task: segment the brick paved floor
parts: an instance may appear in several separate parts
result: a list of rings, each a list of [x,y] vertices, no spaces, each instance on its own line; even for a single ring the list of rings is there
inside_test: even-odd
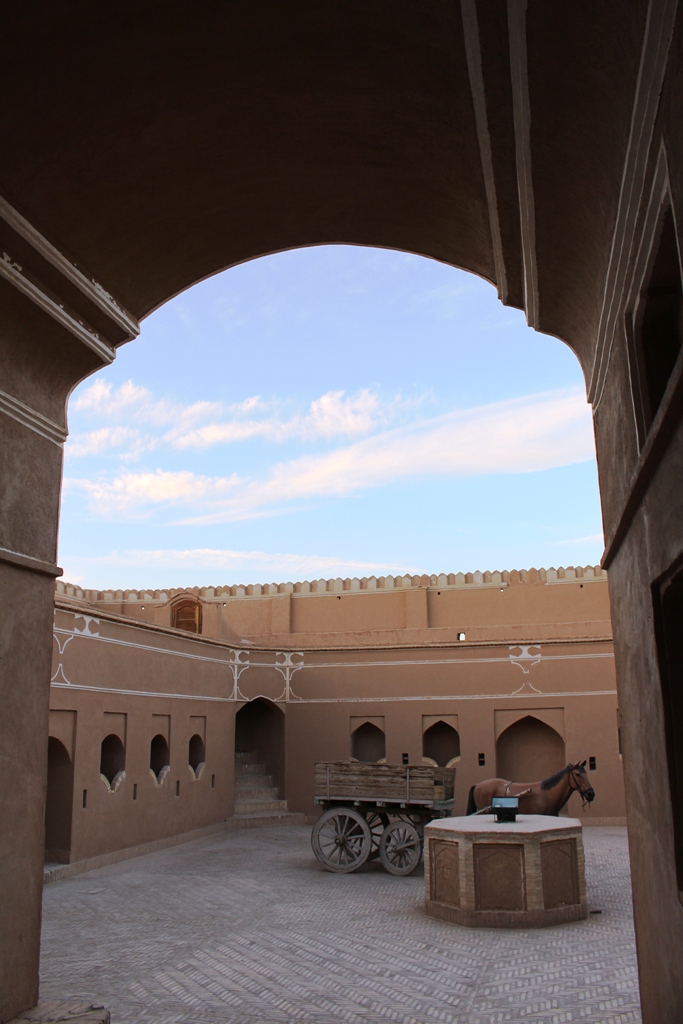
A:
[[[341,1024],[461,1022],[465,1024],[561,1024],[580,1021],[595,1024],[630,1024],[640,1020],[625,829],[586,829],[585,834],[590,907],[603,911],[583,922],[537,931],[470,930],[429,919],[422,912],[423,872],[408,878],[389,877],[374,863],[355,875],[332,875],[320,869],[309,848],[310,827],[290,827],[229,832],[48,885],[45,889],[41,997],[103,1003],[112,1010],[112,1024]]]

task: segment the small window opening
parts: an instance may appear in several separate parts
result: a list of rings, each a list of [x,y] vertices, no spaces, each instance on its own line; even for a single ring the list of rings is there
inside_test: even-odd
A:
[[[87,809],[87,789],[83,789],[82,800],[82,805],[83,809]]]
[[[136,782],[133,786],[133,800],[137,800],[137,784]]]
[[[150,768],[158,779],[162,769],[170,765],[170,754],[168,744],[164,736],[158,733],[152,740],[150,746]]]
[[[457,635],[458,642],[459,641],[464,641],[466,637],[465,633],[460,631]]]
[[[212,774],[211,779],[211,788],[215,788],[215,774]]]
[[[485,766],[486,762],[485,754],[483,753],[479,753],[478,756],[478,763],[480,767],[481,767]]]
[[[402,753],[402,764],[404,765],[408,765],[409,763],[409,757],[408,753]]]
[[[124,747],[119,737],[114,734],[110,734],[103,739],[101,745],[100,774],[104,776],[111,786],[117,774],[125,769],[125,752]]]
[[[658,411],[683,343],[683,288],[675,224],[670,203],[661,219],[649,276],[643,283],[635,312],[631,352],[634,374],[634,396],[640,435],[642,443]]]
[[[201,606],[198,601],[192,600],[183,600],[174,605],[172,609],[172,627],[196,634],[201,634],[202,630],[202,625]]]
[[[595,771],[596,769],[596,757],[594,756],[590,756],[589,759],[589,770],[591,771]]]
[[[180,782],[178,779],[176,782],[176,797],[178,797],[180,793]]]

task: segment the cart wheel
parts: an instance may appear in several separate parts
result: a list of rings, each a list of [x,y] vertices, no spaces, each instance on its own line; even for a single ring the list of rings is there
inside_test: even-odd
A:
[[[420,836],[416,828],[411,823],[404,820],[397,820],[388,825],[381,836],[379,851],[381,861],[386,871],[394,875],[403,876],[408,875],[413,872],[420,862],[422,854],[422,844]]]
[[[368,859],[372,846],[372,837],[370,829],[362,815],[352,808],[342,807],[329,809],[323,813],[314,825],[311,840],[313,851],[320,862],[327,870],[340,873],[347,873],[355,871]]]
[[[365,819],[370,829],[372,841],[372,848],[368,859],[373,860],[379,857],[379,843],[384,830],[389,823],[389,819],[388,815],[377,812],[369,812]]]

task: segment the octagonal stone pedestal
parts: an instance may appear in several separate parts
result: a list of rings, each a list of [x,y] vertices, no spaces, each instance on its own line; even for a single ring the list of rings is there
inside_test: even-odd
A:
[[[425,828],[425,855],[426,913],[436,918],[465,926],[519,928],[545,927],[586,918],[587,912],[582,826],[579,820],[538,815],[518,815],[516,823],[496,823],[494,815],[474,815],[465,817],[438,819]]]

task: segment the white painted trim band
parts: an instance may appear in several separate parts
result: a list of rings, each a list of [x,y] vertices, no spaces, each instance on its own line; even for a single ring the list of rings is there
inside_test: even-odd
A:
[[[530,103],[528,83],[526,24],[527,0],[508,0],[507,6],[516,157],[525,294],[526,315],[529,326],[539,329],[539,308],[535,224],[535,210],[532,171],[532,161],[530,137]]]
[[[7,200],[0,196],[0,217],[44,258],[49,262],[87,297],[94,304],[122,329],[133,336],[137,336],[140,330],[138,321],[97,282],[88,278],[32,226]]]
[[[22,425],[32,430],[44,438],[59,446],[64,444],[68,432],[57,424],[6,392],[0,390],[0,411]]]
[[[116,354],[115,350],[84,324],[78,320],[31,281],[26,278],[19,267],[4,252],[0,261],[0,274],[39,307],[101,358],[106,365],[112,363]]]

